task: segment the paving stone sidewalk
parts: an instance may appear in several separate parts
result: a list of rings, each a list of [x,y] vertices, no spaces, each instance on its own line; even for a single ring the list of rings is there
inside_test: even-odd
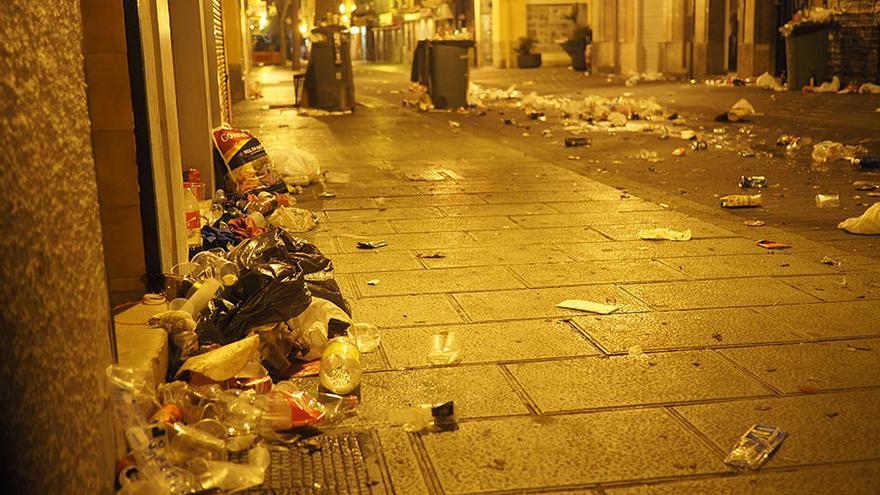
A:
[[[796,245],[791,251],[770,252],[756,246],[754,235],[735,218],[702,215],[699,209],[664,205],[586,177],[492,139],[449,126],[456,114],[424,114],[383,101],[380,94],[361,87],[359,97],[369,105],[348,116],[300,117],[291,109],[265,109],[266,104],[284,102],[291,88],[281,83],[264,87],[265,99],[238,105],[236,124],[255,131],[273,156],[294,145],[316,154],[325,169],[351,174],[351,183],[310,187],[299,199],[300,206],[319,212],[323,226],[309,236],[335,261],[339,283],[352,304],[355,320],[375,323],[382,331],[381,349],[365,357],[362,406],[339,427],[376,430],[394,494],[532,493],[606,494],[641,493],[880,493],[880,269],[873,263],[782,231],[764,230],[761,234]],[[778,426],[791,434],[774,457],[757,473],[738,473],[721,462],[738,437],[756,422]],[[388,423],[391,412],[414,404],[454,400],[460,425],[456,432],[410,434]],[[463,361],[454,366],[430,366],[427,357],[431,334],[456,330],[464,344]],[[695,238],[689,242],[640,241],[637,232],[646,227],[692,228]],[[582,299],[620,306],[616,313],[604,316],[556,308],[563,299]],[[850,257],[843,268],[821,264],[819,253]],[[355,248],[359,240],[386,240],[389,246],[368,252]],[[440,171],[445,180],[412,180],[429,171]],[[334,192],[336,198],[320,199],[321,191]]]

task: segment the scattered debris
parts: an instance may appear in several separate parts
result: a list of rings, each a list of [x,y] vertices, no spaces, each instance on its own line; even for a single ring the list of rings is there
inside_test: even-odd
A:
[[[434,252],[432,253],[417,253],[416,257],[418,258],[425,259],[439,259],[447,257],[443,254],[439,252]]]
[[[739,183],[740,188],[766,188],[768,185],[768,179],[764,176],[741,176]]]
[[[357,248],[362,249],[374,249],[387,246],[388,245],[387,241],[381,240],[379,241],[361,241],[357,243]]]
[[[566,147],[575,147],[590,146],[590,139],[585,137],[567,137],[563,140]]]
[[[618,306],[582,300],[564,300],[556,305],[558,308],[569,309],[600,314],[609,314],[619,310]]]
[[[856,190],[861,191],[870,191],[880,189],[880,184],[875,183],[867,181],[855,181],[852,185]]]
[[[335,198],[336,196],[336,194],[331,192],[323,192],[318,195],[321,198],[326,198],[324,199],[331,198]]]
[[[821,194],[817,194],[815,197],[815,203],[817,208],[836,208],[840,207],[840,199],[838,194],[829,195]]]
[[[370,286],[375,286],[379,284],[380,283],[380,279],[371,279],[367,281],[366,280],[366,284]]]
[[[823,256],[823,257],[820,261],[821,265],[822,264],[833,266],[840,266],[841,262],[835,259],[828,256]]]
[[[863,147],[858,145],[852,146],[832,141],[827,140],[814,144],[811,154],[812,158],[816,163],[824,164],[839,160],[854,159],[856,155],[865,153],[866,151]]]
[[[691,230],[677,231],[666,228],[657,228],[653,229],[646,229],[640,230],[638,234],[641,239],[646,240],[660,240],[683,241],[687,241],[691,240],[692,236]]]
[[[770,250],[775,250],[788,249],[792,247],[787,244],[780,242],[769,240],[760,240],[755,244],[759,247]]]
[[[743,223],[744,225],[752,227],[758,227],[765,226],[766,222],[762,220],[744,220]]]
[[[734,467],[755,470],[762,466],[785,439],[789,435],[776,427],[760,424],[754,424],[739,440],[724,460],[725,463]]]
[[[685,156],[687,150],[683,147],[679,147],[672,150],[672,155],[678,157]]]
[[[735,194],[733,195],[727,195],[720,198],[720,206],[724,208],[735,208],[758,207],[762,205],[762,194],[748,195]]]

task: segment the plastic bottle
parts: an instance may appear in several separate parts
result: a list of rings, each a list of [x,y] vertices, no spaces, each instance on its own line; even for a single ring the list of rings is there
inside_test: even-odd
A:
[[[187,235],[187,245],[190,250],[196,249],[200,249],[202,245],[201,230],[201,221],[198,201],[194,193],[190,188],[184,187],[185,211],[185,215]]]
[[[357,388],[361,380],[362,370],[360,360],[360,353],[355,343],[347,336],[332,338],[325,348],[321,359],[320,376],[321,385],[328,390],[336,394],[345,395],[350,393]]]
[[[325,417],[325,411],[322,405],[313,399],[305,392],[293,389],[289,390],[276,386],[270,393],[257,395],[254,404],[261,412],[259,422],[259,429],[265,432],[272,431],[281,431],[304,426],[310,426],[321,422]]]

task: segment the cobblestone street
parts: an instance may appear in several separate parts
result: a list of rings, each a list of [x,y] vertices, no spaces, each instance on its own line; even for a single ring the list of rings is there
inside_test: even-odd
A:
[[[880,485],[880,274],[875,237],[857,237],[835,229],[836,223],[865,210],[849,183],[865,178],[850,170],[816,175],[799,162],[769,167],[761,158],[739,158],[735,151],[694,153],[677,162],[668,152],[676,144],[650,136],[595,133],[592,147],[573,150],[562,146],[563,130],[553,127],[554,139],[544,138],[536,125],[524,139],[523,129],[504,125],[500,113],[421,113],[400,103],[409,97],[407,73],[393,66],[358,66],[355,77],[360,105],[352,116],[303,117],[295,113],[289,73],[263,71],[263,99],[238,103],[233,124],[255,132],[270,153],[295,145],[315,154],[325,170],[351,174],[351,182],[308,187],[297,205],[318,212],[322,226],[308,237],[332,258],[342,291],[352,304],[355,320],[373,323],[381,329],[381,351],[366,355],[362,405],[339,428],[371,431],[379,446],[388,480],[397,494],[524,493],[878,493]],[[697,88],[661,83],[628,88],[599,76],[581,91],[610,96],[633,90],[641,97],[652,95],[699,126],[743,96],[768,116],[755,122],[756,133],[772,145],[799,106],[800,94],[784,94],[770,102],[768,93],[738,88]],[[813,139],[861,140],[876,155],[877,96],[867,96],[835,127],[800,115],[791,132],[814,132]],[[721,462],[739,437],[756,422],[777,426],[790,435],[760,472],[741,474]],[[406,433],[388,419],[400,407],[450,400],[454,401],[460,429],[441,433]],[[717,195],[737,192],[739,175],[766,174],[772,183],[764,209],[733,213],[719,209]],[[463,341],[463,359],[458,365],[432,367],[426,359],[432,334],[454,329]],[[561,94],[571,91],[571,76],[541,70],[524,90]],[[686,242],[639,240],[639,230],[658,227],[692,230],[694,238]],[[614,314],[598,315],[555,307],[570,298],[619,306]],[[817,210],[812,204],[816,184],[840,191],[843,209]],[[522,73],[476,70],[471,79],[487,86],[506,87]],[[660,149],[664,161],[653,165],[633,157],[641,148]],[[784,242],[793,248],[771,252],[755,245],[761,238]],[[387,240],[388,246],[364,252],[357,241]],[[742,225],[747,217],[767,220],[762,229]],[[838,267],[820,262],[826,256],[842,263]],[[523,113],[505,115],[526,122]]]

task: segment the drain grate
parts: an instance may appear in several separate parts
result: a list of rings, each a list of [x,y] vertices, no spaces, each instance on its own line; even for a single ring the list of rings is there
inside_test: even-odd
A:
[[[271,461],[264,484],[242,493],[257,495],[296,494],[340,494],[347,495],[364,494],[377,495],[390,493],[386,482],[387,476],[376,437],[372,431],[358,431],[326,434],[315,437],[309,442],[315,449],[298,446],[287,448],[270,447]],[[231,456],[230,461],[247,463],[246,453]]]

